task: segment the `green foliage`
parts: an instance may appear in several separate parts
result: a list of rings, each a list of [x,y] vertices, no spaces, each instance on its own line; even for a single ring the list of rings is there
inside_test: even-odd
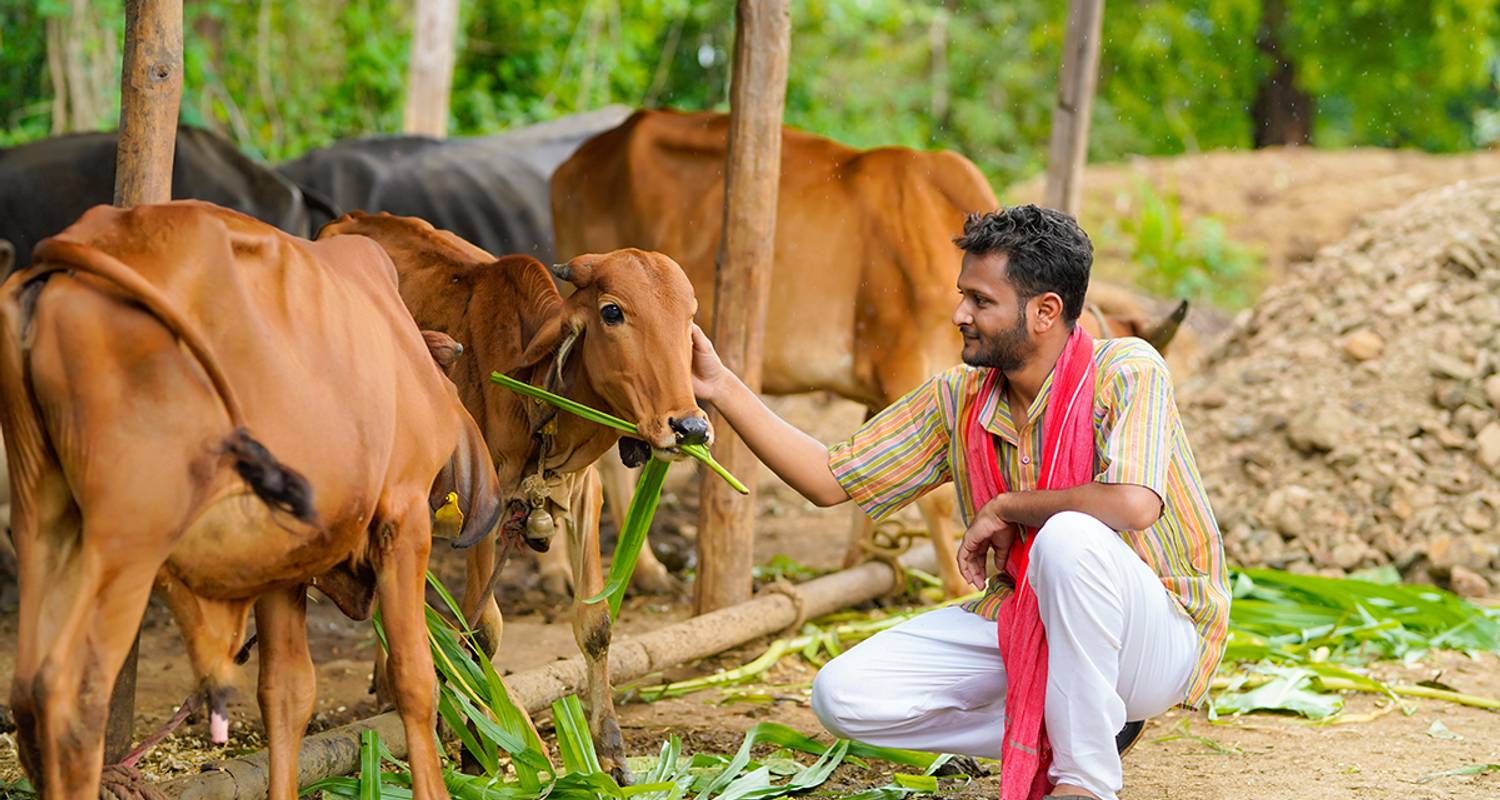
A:
[[[1222,308],[1239,308],[1248,305],[1258,293],[1263,265],[1257,254],[1229,237],[1222,221],[1205,216],[1184,223],[1179,200],[1175,192],[1159,193],[1142,180],[1136,187],[1132,213],[1107,221],[1100,235],[1107,240],[1123,239],[1138,281],[1143,287],[1163,296],[1207,300]]]
[[[962,151],[1002,186],[1036,171],[1044,164],[1063,35],[1065,4],[930,0],[799,0],[792,4],[792,48],[786,110],[787,122],[859,146],[895,144]],[[465,0],[452,93],[451,134],[483,133],[613,103],[717,110],[726,107],[733,42],[733,4],[730,0],[626,2],[619,0]],[[289,0],[190,0],[185,4],[186,78],[182,117],[225,131],[249,152],[276,161],[344,137],[399,131],[410,38],[411,0],[345,0],[335,3],[300,3]],[[1362,0],[1352,3],[1290,3],[1276,34],[1315,104],[1315,142],[1328,146],[1372,145],[1461,150],[1500,139],[1500,61],[1495,53],[1500,14],[1492,0]],[[1090,148],[1094,160],[1250,145],[1249,108],[1272,62],[1255,44],[1267,0],[1144,0],[1107,9]],[[0,0],[0,144],[44,137],[51,127],[45,18],[68,11],[63,0]],[[94,13],[118,20],[121,0],[93,0]]]

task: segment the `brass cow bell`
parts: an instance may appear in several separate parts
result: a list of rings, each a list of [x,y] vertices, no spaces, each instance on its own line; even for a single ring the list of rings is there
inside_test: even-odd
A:
[[[526,523],[526,538],[528,543],[532,548],[545,552],[555,532],[555,523],[551,514],[544,507],[535,507],[529,512]]]

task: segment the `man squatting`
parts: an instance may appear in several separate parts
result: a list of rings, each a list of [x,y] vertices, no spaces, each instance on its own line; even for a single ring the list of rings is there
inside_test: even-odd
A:
[[[1120,753],[1139,734],[1140,722],[1178,704],[1199,705],[1224,650],[1230,597],[1221,539],[1176,407],[1167,366],[1152,346],[1135,337],[1094,341],[1076,323],[1083,309],[1093,245],[1072,216],[1029,205],[969,216],[955,244],[964,252],[953,321],[963,335],[962,365],[933,376],[831,449],[780,418],[723,365],[706,336],[694,327],[693,377],[699,399],[713,403],[760,459],[809,501],[824,507],[852,500],[878,521],[942,484],[953,481],[967,530],[959,549],[959,571],[976,587],[984,586],[990,556],[998,571],[980,600],[923,614],[855,646],[823,667],[813,684],[812,707],[830,733],[872,744],[1002,759],[1002,799],[1050,797],[1115,798],[1123,783]]]

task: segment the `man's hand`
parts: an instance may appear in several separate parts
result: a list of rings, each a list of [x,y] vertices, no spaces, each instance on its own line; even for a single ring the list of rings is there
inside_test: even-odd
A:
[[[724,366],[711,341],[697,324],[693,323],[691,328],[692,346],[692,378],[694,391],[697,398],[706,402],[716,402],[722,393],[723,385],[733,377],[729,370]]]
[[[958,551],[958,565],[960,573],[967,582],[976,588],[983,589],[986,584],[986,556],[993,550],[996,568],[1002,570],[1010,549],[1019,531],[1017,525],[1000,517],[996,501],[992,500],[979,511],[965,533]]]

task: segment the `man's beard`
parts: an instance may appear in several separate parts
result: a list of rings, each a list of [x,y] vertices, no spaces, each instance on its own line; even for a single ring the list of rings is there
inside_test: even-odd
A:
[[[1035,345],[1030,339],[1023,310],[1014,326],[989,337],[979,335],[977,340],[966,338],[963,361],[970,366],[991,368],[1006,372],[1014,372],[1020,370],[1035,351]],[[973,328],[965,327],[960,329],[965,333],[978,333]],[[970,344],[975,348],[973,354],[968,353]]]

